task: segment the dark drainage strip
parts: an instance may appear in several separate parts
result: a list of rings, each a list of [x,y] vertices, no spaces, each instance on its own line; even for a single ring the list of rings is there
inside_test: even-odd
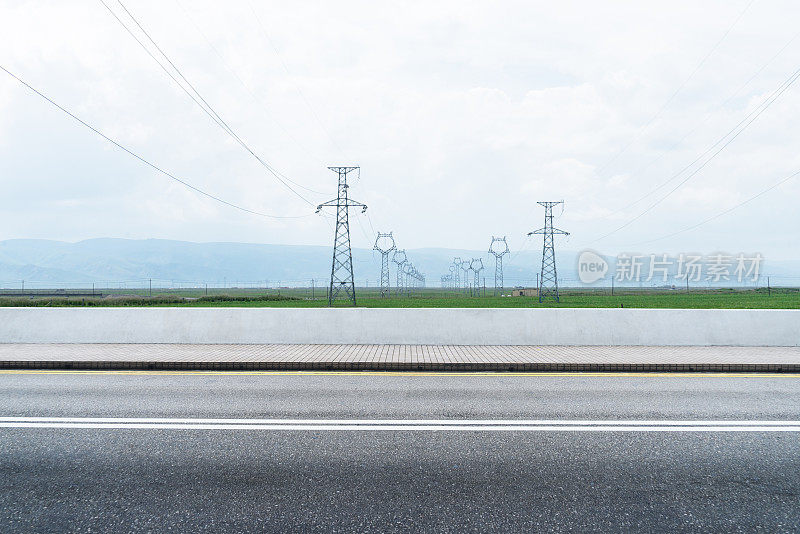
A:
[[[528,372],[567,372],[572,371],[595,372],[745,372],[800,373],[800,363],[774,363],[740,364],[718,363],[677,364],[673,363],[636,364],[618,363],[578,363],[450,362],[270,362],[201,362],[141,361],[0,361],[0,369],[34,370],[39,369],[66,370],[157,370],[234,371],[285,370],[308,371],[457,371]]]

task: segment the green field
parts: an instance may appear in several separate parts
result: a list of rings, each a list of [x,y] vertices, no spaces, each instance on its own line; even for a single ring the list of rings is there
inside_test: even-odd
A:
[[[800,309],[800,289],[796,288],[754,289],[710,289],[689,291],[633,289],[617,290],[613,296],[609,291],[587,290],[563,290],[559,304],[551,300],[539,304],[537,297],[468,296],[444,290],[429,289],[412,296],[381,298],[375,289],[360,290],[358,294],[358,307],[377,308],[453,307],[458,308],[533,308],[537,307],[588,308],[675,308],[742,309],[768,308],[777,309]],[[37,296],[0,296],[0,306],[46,306],[94,307],[145,306],[220,307],[324,307],[328,305],[324,293],[311,298],[306,289],[262,290],[215,290],[206,296],[205,291],[184,289],[175,291],[160,290],[153,296],[126,294],[122,291],[101,297]]]

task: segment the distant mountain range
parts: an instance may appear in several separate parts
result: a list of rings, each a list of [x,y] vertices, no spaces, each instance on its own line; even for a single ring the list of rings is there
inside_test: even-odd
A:
[[[312,279],[323,286],[329,277],[332,254],[331,248],[320,246],[237,243],[200,243],[155,239],[138,240],[107,238],[98,238],[73,243],[48,240],[19,239],[0,241],[0,286],[18,288],[24,279],[27,287],[55,287],[113,283],[140,284],[149,279],[159,286],[174,284],[201,283],[230,286],[251,284],[288,285],[308,285]],[[487,286],[493,285],[494,259],[484,251],[437,248],[407,249],[408,258],[427,278],[428,286],[439,287],[441,275],[448,274],[453,257],[482,258]],[[505,287],[534,284],[541,259],[541,250],[512,251],[504,260]],[[378,285],[380,270],[380,253],[365,249],[352,249],[357,284]],[[762,271],[777,277],[792,277],[800,275],[800,261],[767,262]],[[558,251],[559,277],[569,281],[577,280],[576,266],[577,253],[570,251]],[[395,271],[392,263],[391,276],[394,284]]]
[[[28,287],[69,285],[99,283],[137,282],[149,279],[172,283],[205,282],[232,285],[258,284],[285,285],[308,284],[312,278],[322,283],[329,277],[332,258],[332,248],[320,246],[237,243],[200,243],[155,239],[139,240],[100,238],[72,243],[48,240],[19,239],[0,241],[0,284],[4,287],[18,287],[24,279]],[[441,275],[448,273],[453,257],[482,258],[485,268],[482,275],[494,279],[494,263],[484,251],[429,249],[407,249],[407,256],[418,270],[426,274],[428,284],[439,285]],[[355,276],[359,285],[367,283],[374,286],[378,283],[380,271],[380,253],[372,250],[353,248]],[[538,254],[524,250],[510,261],[506,255],[506,279],[535,279]],[[395,265],[391,264],[393,283]]]

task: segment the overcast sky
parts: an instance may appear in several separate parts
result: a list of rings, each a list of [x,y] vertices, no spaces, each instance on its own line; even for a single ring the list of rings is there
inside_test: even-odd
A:
[[[370,246],[372,231],[394,231],[399,247],[487,248],[492,235],[507,235],[512,249],[541,247],[541,242],[524,236],[544,223],[540,200],[566,200],[556,225],[573,234],[557,245],[575,251],[588,246],[603,253],[760,252],[770,259],[798,258],[800,177],[790,180],[745,205],[696,228],[665,239],[657,239],[717,216],[800,170],[800,82],[790,87],[700,171],[689,177],[722,143],[685,173],[664,184],[754,111],[800,67],[799,4],[793,0],[484,2],[248,2],[123,0],[125,6],[219,115],[259,156],[292,180],[323,194],[297,189],[313,205],[335,196],[335,176],[326,165],[361,165],[350,196],[369,205],[370,218],[353,214],[353,246]],[[332,240],[332,224],[275,179],[201,110],[137,43],[100,1],[1,1],[0,6],[0,64],[128,148],[185,181],[227,201],[255,211],[303,218],[278,220],[246,214],[202,196],[151,169],[82,126],[0,71],[0,238],[81,239],[115,237],[328,245]],[[116,0],[104,0],[141,40],[145,38]]]

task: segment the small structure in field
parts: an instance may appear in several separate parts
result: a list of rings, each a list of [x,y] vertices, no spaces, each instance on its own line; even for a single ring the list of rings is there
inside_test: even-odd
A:
[[[512,290],[511,295],[513,297],[537,297],[539,293],[537,288],[516,288]]]

